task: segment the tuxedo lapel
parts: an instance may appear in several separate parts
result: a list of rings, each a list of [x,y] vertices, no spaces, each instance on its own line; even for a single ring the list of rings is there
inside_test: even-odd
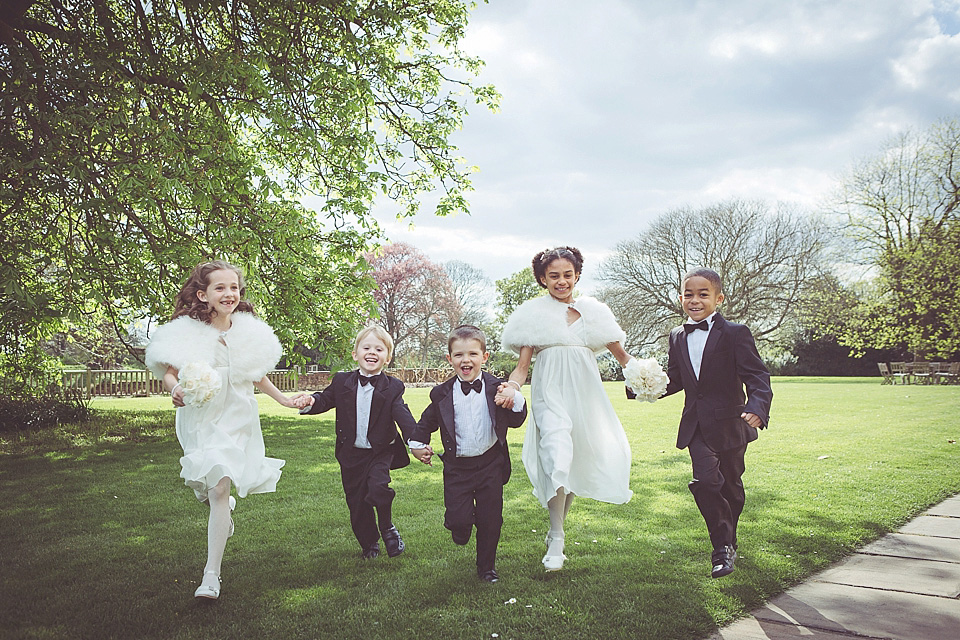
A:
[[[376,424],[380,414],[386,403],[386,389],[389,384],[385,374],[381,374],[378,378],[372,395],[368,431]]]
[[[345,388],[347,391],[355,394],[357,390],[359,383],[359,372],[355,370],[350,372],[346,377],[344,382]]]
[[[681,328],[677,333],[677,338],[681,356],[681,367],[683,371],[683,377],[691,382],[694,388],[697,386],[698,380],[692,364],[686,338],[686,332]]]
[[[484,387],[488,410],[491,422],[495,430],[497,425],[496,412],[497,406],[495,402],[495,397],[500,383],[491,375],[483,373]]]
[[[337,407],[337,421],[340,426],[341,431],[346,435],[346,439],[352,444],[356,436],[357,424],[356,398],[359,374],[357,371],[352,371],[343,378],[344,395],[354,401],[340,404]]]
[[[456,443],[455,416],[453,396],[454,385],[458,381],[458,377],[454,377],[441,385],[442,395],[439,400],[439,406],[441,419],[440,422],[441,429],[445,431],[454,445],[452,450],[456,451]]]
[[[708,368],[711,357],[716,350],[723,337],[726,323],[724,319],[718,312],[714,318],[712,327],[705,345],[701,362],[700,372],[702,376]]]

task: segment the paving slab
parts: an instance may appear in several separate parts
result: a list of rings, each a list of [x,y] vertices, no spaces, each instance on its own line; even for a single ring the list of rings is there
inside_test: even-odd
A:
[[[860,553],[885,556],[889,556],[960,563],[960,546],[955,539],[948,538],[896,533],[892,533],[885,536],[861,549]]]
[[[895,557],[877,556],[857,554],[849,558],[840,564],[813,577],[815,581],[860,587],[897,591],[950,598],[960,597],[960,564],[930,560],[921,560]]]
[[[930,508],[926,513],[929,515],[956,517],[960,518],[960,495],[949,498],[936,506]]]
[[[960,627],[960,600],[826,583],[808,582],[800,585],[777,597],[753,614],[762,626],[767,623],[791,624],[811,630],[819,630],[895,640],[945,640]]]
[[[839,633],[823,630],[811,630],[790,624],[757,620],[756,618],[751,617],[736,622],[721,629],[706,640],[784,640],[788,639],[819,640],[851,640],[851,635],[847,633]],[[864,636],[856,636],[861,640],[873,640]]]
[[[908,523],[900,529],[900,533],[907,533],[931,536],[960,539],[960,518],[925,515],[921,515]]]

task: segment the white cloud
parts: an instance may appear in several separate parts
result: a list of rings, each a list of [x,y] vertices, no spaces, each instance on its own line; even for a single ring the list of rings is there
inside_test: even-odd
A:
[[[776,202],[793,203],[814,211],[819,204],[823,194],[835,188],[837,184],[834,176],[830,173],[807,167],[774,167],[770,168],[735,169],[723,175],[706,186],[703,191],[706,203],[734,199],[754,200],[759,199],[772,203]]]
[[[548,245],[575,244],[584,249],[589,272],[620,239],[638,234],[658,215],[681,206],[703,206],[732,197],[794,202],[813,209],[834,190],[837,177],[855,162],[878,151],[890,137],[908,128],[921,129],[943,117],[960,117],[960,3],[955,0],[802,0],[774,3],[764,0],[677,0],[673,2],[636,2],[632,0],[514,0],[477,5],[463,47],[487,62],[481,81],[494,84],[504,94],[500,114],[483,113],[475,107],[454,140],[469,164],[479,166],[470,198],[472,215],[446,219],[419,215],[413,232],[379,214],[391,236],[414,244],[436,261],[461,259],[484,269],[493,280],[525,268],[532,254]]]
[[[907,89],[915,91],[924,90],[953,92],[960,89],[960,73],[957,68],[960,57],[960,35],[948,36],[941,33],[921,41],[918,45],[893,62],[893,67],[896,77]]]

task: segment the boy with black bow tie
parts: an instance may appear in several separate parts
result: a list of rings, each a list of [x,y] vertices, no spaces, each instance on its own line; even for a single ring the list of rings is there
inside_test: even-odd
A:
[[[690,271],[684,277],[680,303],[689,320],[672,331],[669,339],[668,384],[665,396],[683,390],[685,398],[676,447],[687,448],[692,461],[693,479],[688,486],[707,525],[713,549],[711,560],[711,576],[717,578],[731,574],[736,557],[738,520],[745,503],[745,493],[742,478],[746,445],[758,437],[758,430],[767,426],[772,396],[769,371],[760,358],[751,332],[745,325],[726,321],[716,308],[724,300],[721,277],[713,270],[701,268]]]
[[[433,451],[429,444],[431,434],[439,428],[445,452],[439,456],[443,462],[444,498],[445,509],[444,526],[451,531],[453,541],[459,545],[467,545],[474,525],[477,530],[477,576],[488,583],[500,580],[494,564],[503,521],[503,487],[510,478],[511,467],[506,438],[507,427],[520,427],[527,414],[524,397],[515,389],[513,409],[506,409],[493,402],[502,380],[480,369],[488,358],[485,333],[473,326],[461,325],[448,334],[448,359],[457,375],[430,390],[430,402],[408,442],[413,455],[426,464],[430,464]]]
[[[341,468],[341,477],[353,531],[362,549],[362,557],[372,559],[379,555],[379,541],[382,536],[388,557],[396,557],[404,551],[405,545],[392,521],[391,506],[396,493],[390,486],[390,470],[401,468],[410,464],[404,441],[416,426],[416,422],[403,399],[404,383],[381,372],[392,358],[393,340],[385,330],[378,326],[368,326],[358,333],[352,355],[358,364],[358,370],[337,373],[327,388],[311,395],[298,393],[293,399],[303,414],[319,414],[336,407],[336,437],[335,454]]]

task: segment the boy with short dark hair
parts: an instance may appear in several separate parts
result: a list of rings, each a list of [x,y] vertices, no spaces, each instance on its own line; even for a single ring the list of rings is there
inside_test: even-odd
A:
[[[362,556],[367,559],[378,558],[381,536],[389,558],[399,556],[406,546],[392,522],[392,502],[396,493],[390,486],[390,470],[408,466],[409,460],[404,441],[417,425],[403,398],[404,383],[381,372],[390,361],[393,353],[393,339],[383,328],[375,325],[362,329],[357,335],[352,356],[358,363],[358,370],[336,373],[327,389],[310,395],[302,393],[292,397],[303,414],[319,414],[336,407],[336,436],[335,454],[341,468],[341,477],[353,531],[362,549]]]
[[[511,467],[506,435],[507,427],[520,427],[527,414],[524,397],[514,389],[514,408],[506,409],[495,404],[494,399],[502,381],[481,369],[490,355],[486,350],[486,336],[479,328],[462,324],[449,334],[447,359],[453,367],[455,376],[430,390],[430,400],[408,442],[413,455],[426,464],[430,464],[433,451],[429,444],[431,434],[439,429],[445,452],[439,456],[443,462],[444,500],[445,507],[444,526],[451,531],[453,541],[460,546],[468,543],[474,525],[477,530],[477,576],[486,583],[500,580],[494,564],[503,520],[503,487],[510,478]]]
[[[744,471],[744,457],[747,445],[758,437],[757,430],[767,426],[772,396],[769,372],[760,358],[751,331],[744,325],[727,321],[717,311],[717,306],[724,300],[721,277],[711,269],[693,269],[684,276],[680,300],[688,321],[672,331],[669,340],[668,384],[665,396],[683,390],[685,398],[676,447],[688,449],[693,466],[693,479],[688,486],[707,525],[713,549],[710,574],[716,579],[733,572],[737,546],[737,524],[745,502],[745,493],[741,477]]]

